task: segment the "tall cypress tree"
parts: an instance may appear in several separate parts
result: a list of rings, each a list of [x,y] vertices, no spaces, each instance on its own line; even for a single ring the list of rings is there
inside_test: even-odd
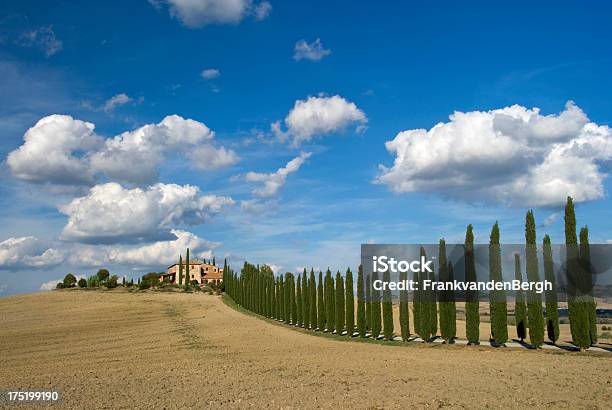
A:
[[[386,340],[393,340],[394,330],[393,318],[392,305],[392,298],[391,291],[388,285],[390,282],[390,272],[388,268],[383,274],[383,282],[387,284],[383,290],[383,297],[382,308],[384,328],[384,336]]]
[[[318,327],[319,331],[325,331],[326,325],[326,311],[324,294],[323,277],[321,270],[319,273],[317,289],[317,303],[318,323]]]
[[[280,307],[280,320],[286,322],[286,296],[285,285],[284,276],[281,274],[279,278],[279,289],[278,300]]]
[[[354,293],[353,276],[349,267],[346,273],[346,288],[345,299],[346,305],[345,309],[346,313],[346,328],[348,337],[352,337],[355,330],[355,322],[354,313],[355,309],[354,302]]]
[[[179,286],[182,286],[183,276],[183,269],[182,256],[181,254],[179,258],[178,277],[178,282]]]
[[[507,322],[507,305],[505,291],[493,289],[489,294],[490,300],[491,334],[493,338],[498,345],[504,345],[508,339]],[[503,282],[499,227],[497,221],[493,226],[491,231],[489,249],[489,279],[493,282]]]
[[[581,288],[582,279],[580,257],[576,232],[576,221],[573,202],[572,198],[568,196],[565,208],[565,226],[566,248],[566,272],[568,288],[568,302],[571,332],[574,344],[582,350],[588,348],[591,342],[589,317],[587,304],[588,296],[585,296]]]
[[[370,275],[367,275],[366,278],[365,293],[366,291],[365,307],[366,329],[371,331],[372,327],[372,298],[371,279]]]
[[[438,328],[438,320],[437,297],[437,292],[433,288],[428,291],[429,301],[429,324],[431,336],[436,337]],[[432,269],[429,275],[429,279],[432,284],[436,281],[435,274],[435,269]]]
[[[344,329],[345,321],[345,298],[344,281],[342,276],[338,270],[336,276],[335,299],[335,326],[338,334],[342,334]]]
[[[292,323],[295,327],[296,326],[298,321],[297,316],[298,308],[297,310],[296,291],[295,275],[291,274],[291,307],[292,317],[291,315]]]
[[[417,285],[413,291],[413,303],[412,301],[413,315],[414,329],[416,334],[423,339],[422,322],[422,300],[421,302],[422,285],[420,279],[420,273],[416,270],[413,274],[413,282]]]
[[[310,302],[309,306],[310,314],[310,324],[312,330],[316,329],[318,325],[317,312],[317,285],[316,283],[313,269],[311,267],[311,271],[310,275],[308,288],[310,295]]]
[[[544,339],[543,316],[541,298],[540,294],[531,289],[528,293],[528,301],[527,305],[528,313],[529,336],[532,347],[540,348],[543,343]],[[526,273],[528,280],[533,283],[539,282],[539,271],[537,254],[536,233],[535,219],[532,210],[527,211],[525,228],[526,248]]]
[[[585,226],[581,228],[579,236],[580,240],[580,255],[582,283],[583,292],[585,293],[586,307],[589,324],[589,330],[590,344],[593,345],[597,344],[598,339],[596,321],[596,303],[592,295],[592,271],[588,233],[588,227]]]
[[[374,287],[374,283],[378,280],[378,272],[374,271],[372,275],[372,284],[371,295],[372,299],[371,304],[371,316],[372,336],[375,340],[379,337],[381,330],[381,299],[380,290],[378,290]]]
[[[430,321],[432,317],[431,312],[432,305],[431,300],[431,295],[429,291],[425,289],[425,281],[427,279],[427,272],[421,270],[416,273],[418,280],[418,287],[416,292],[416,301],[417,301],[415,309],[418,312],[415,319],[415,325],[418,317],[418,327],[415,327],[419,336],[425,341],[429,342],[431,338],[431,334],[432,326]],[[424,247],[420,247],[420,256],[423,260],[427,258]]]
[[[365,337],[366,333],[366,321],[365,304],[364,285],[363,270],[362,265],[359,265],[358,271],[357,288],[357,327],[360,337]]]
[[[329,333],[333,333],[335,330],[335,303],[334,282],[329,267],[326,272],[324,286],[326,314],[325,312],[326,322],[326,328]]]
[[[546,302],[546,327],[549,340],[554,344],[559,338],[558,298],[557,297],[556,281],[553,262],[551,241],[549,236],[545,235],[543,242],[543,256],[545,280],[552,284],[552,289],[546,290],[545,294]]]
[[[308,289],[308,281],[305,267],[302,276],[302,283],[301,287],[302,295],[302,324],[304,328],[308,329],[310,321],[310,298],[311,296]]]
[[[400,299],[399,308],[399,316],[401,335],[403,341],[407,341],[410,335],[409,332],[409,322],[408,299],[408,292],[405,287],[400,290],[399,299]],[[407,273],[404,271],[400,271],[399,278],[401,283],[405,284],[407,277]]]
[[[444,343],[449,343],[452,341],[451,334],[451,321],[455,320],[454,316],[451,317],[451,297],[451,290],[446,290],[441,293],[440,306],[440,333]],[[438,257],[439,271],[438,275],[440,282],[450,282],[449,271],[446,254],[446,244],[444,239],[440,239],[439,244],[439,253]]]
[[[302,325],[303,327],[303,303],[302,294],[301,277],[302,276],[298,275],[296,290],[296,295],[297,315],[296,313],[297,319],[297,325],[301,327]]]
[[[189,251],[189,248],[187,248],[186,255],[186,263],[185,282],[185,288],[186,290],[189,289],[190,275],[191,269],[191,263]]]
[[[526,337],[527,325],[527,319],[525,301],[523,292],[520,288],[516,291],[515,298],[515,317],[517,336],[522,343]],[[522,283],[522,276],[520,262],[520,254],[515,254],[515,279]]]
[[[454,339],[456,338],[456,305],[454,293],[452,289],[449,293],[449,312],[450,310],[449,319],[450,323],[449,330],[449,337],[448,339],[449,343],[454,343]],[[448,266],[448,273],[449,281],[454,281],[454,270],[453,266],[449,261]]]
[[[468,344],[479,344],[479,326],[480,322],[479,311],[479,295],[477,290],[468,290],[466,293],[465,311],[466,317],[466,336],[468,340]],[[472,225],[470,224],[467,228],[465,242],[465,273],[467,282],[476,282],[477,278],[475,265],[474,248],[474,238]]]

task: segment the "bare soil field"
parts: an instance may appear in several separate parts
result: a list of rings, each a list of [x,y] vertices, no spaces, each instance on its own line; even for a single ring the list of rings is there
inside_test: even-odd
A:
[[[271,408],[486,408],[609,408],[612,401],[612,354],[552,352],[470,346],[419,344],[386,345],[316,336],[238,311],[225,304],[221,297],[201,294],[107,291],[56,291],[45,293],[0,298],[0,389],[58,389],[63,397],[57,408],[200,408],[204,407]]]

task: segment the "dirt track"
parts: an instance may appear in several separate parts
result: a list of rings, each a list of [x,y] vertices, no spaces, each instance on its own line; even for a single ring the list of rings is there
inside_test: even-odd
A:
[[[552,353],[479,347],[410,345],[402,347],[340,341],[310,335],[239,312],[225,305],[219,297],[200,294],[183,294],[64,291],[4,298],[0,299],[0,388],[21,389],[59,389],[63,395],[62,408],[134,408],[243,407],[302,408],[321,407],[394,408],[421,407],[480,408],[484,407],[609,408],[612,401],[612,359],[607,355]]]

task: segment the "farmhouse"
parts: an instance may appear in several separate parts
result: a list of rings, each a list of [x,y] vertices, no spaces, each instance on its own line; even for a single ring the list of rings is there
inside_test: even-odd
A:
[[[205,284],[219,284],[223,281],[222,272],[222,268],[214,265],[195,260],[191,260],[187,266],[186,262],[183,263],[183,277],[187,271],[188,273],[189,282],[196,280],[200,285]],[[159,277],[160,282],[166,281],[170,283],[177,284],[179,283],[179,264],[177,263],[168,267],[167,272]]]

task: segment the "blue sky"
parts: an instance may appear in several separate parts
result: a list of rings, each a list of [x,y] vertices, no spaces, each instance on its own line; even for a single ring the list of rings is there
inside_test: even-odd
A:
[[[560,200],[569,194],[576,198],[579,225],[589,225],[592,243],[612,240],[608,175],[611,156],[612,80],[610,6],[601,2],[588,8],[577,2],[526,3],[498,7],[484,2],[427,4],[360,2],[307,2],[188,0],[129,1],[125,2],[3,2],[0,11],[0,155],[2,159],[0,197],[0,290],[5,294],[38,290],[42,283],[61,278],[67,271],[89,275],[102,265],[129,276],[166,267],[164,256],[179,248],[171,231],[180,230],[199,255],[272,264],[282,272],[304,266],[345,270],[358,264],[361,242],[402,243],[462,242],[466,224],[473,223],[478,242],[486,242],[491,225],[499,219],[505,243],[522,243],[525,210],[534,207],[540,239],[546,231],[556,243],[564,240]],[[107,141],[125,132],[135,132],[149,124],[153,136],[142,158],[120,162],[126,169],[108,170],[127,145],[113,151]],[[181,116],[181,123],[199,130],[197,142],[167,143],[189,135],[158,125],[169,115]],[[80,166],[69,172],[53,161],[55,153],[67,155]],[[24,148],[24,135],[31,127],[44,150]],[[114,204],[110,191],[133,196],[137,204]],[[160,195],[166,195],[171,183],[179,196],[158,209]],[[85,122],[96,125],[90,136],[74,129]],[[36,128],[37,121],[47,118],[60,128]],[[125,174],[138,171],[146,180],[126,180]],[[60,149],[58,131],[73,141]],[[455,111],[468,114],[463,119],[448,120]],[[572,144],[585,148],[578,154],[570,150]],[[116,216],[137,209],[126,220]],[[87,176],[87,183],[66,183]],[[215,159],[217,166],[197,165]],[[396,152],[384,144],[395,140]],[[265,193],[266,180],[275,186]],[[270,128],[278,120],[280,133]],[[446,125],[429,132],[438,122]],[[101,198],[109,202],[98,208]]]

